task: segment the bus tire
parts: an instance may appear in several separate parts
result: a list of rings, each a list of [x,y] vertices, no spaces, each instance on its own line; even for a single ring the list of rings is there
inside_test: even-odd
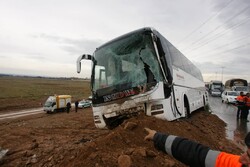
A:
[[[204,112],[206,109],[206,103],[204,95],[203,97],[203,106]]]
[[[188,100],[186,96],[184,96],[184,109],[185,117],[188,118],[190,117],[190,110]]]

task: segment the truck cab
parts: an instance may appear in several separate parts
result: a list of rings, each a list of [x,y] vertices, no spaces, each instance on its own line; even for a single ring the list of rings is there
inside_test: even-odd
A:
[[[43,110],[48,113],[54,112],[57,111],[63,111],[67,109],[67,103],[70,103],[71,105],[71,96],[69,95],[55,95],[53,96],[49,96],[45,103],[43,107]]]

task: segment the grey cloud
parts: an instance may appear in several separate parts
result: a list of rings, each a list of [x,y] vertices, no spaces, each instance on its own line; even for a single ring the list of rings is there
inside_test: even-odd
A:
[[[96,39],[94,40],[83,39],[77,40],[72,40],[72,39],[67,41],[67,47],[66,45],[62,48],[65,50],[71,53],[83,54],[84,53],[92,54],[96,48],[96,47],[100,46],[103,42],[104,41]]]
[[[203,74],[206,73],[214,73],[220,69],[218,68],[221,67],[216,64],[211,62],[204,62],[202,63],[198,62],[194,62],[195,65],[200,69]]]
[[[8,56],[4,55],[0,55],[0,58],[8,58]]]
[[[223,25],[229,28],[232,28],[233,25],[239,25],[241,29],[246,29],[249,27],[246,25],[242,23],[246,23],[250,21],[249,18],[247,21],[247,17],[248,19],[250,15],[250,4],[248,0],[243,0],[239,1],[235,0],[229,1],[219,1],[215,0],[214,3],[214,7],[215,11],[220,12],[218,16],[219,19]],[[229,3],[230,2],[232,3]]]
[[[92,54],[96,48],[96,47],[100,46],[103,42],[102,40],[96,39],[92,40],[88,39],[73,39],[57,36],[45,34],[41,34],[38,36],[32,36],[35,38],[43,38],[43,39],[58,43],[60,43],[62,49],[66,51],[70,54],[77,55],[85,53]]]
[[[202,63],[198,62],[194,62],[201,71],[203,74],[219,73],[221,72],[223,66],[223,73],[226,75],[250,75],[250,71],[248,69],[250,61],[250,59],[246,57],[237,57],[230,61],[225,61],[224,63],[218,64],[210,62],[204,62]]]
[[[47,60],[46,56],[43,56],[39,54],[31,54],[27,56],[24,56],[24,57],[38,60],[42,61]]]

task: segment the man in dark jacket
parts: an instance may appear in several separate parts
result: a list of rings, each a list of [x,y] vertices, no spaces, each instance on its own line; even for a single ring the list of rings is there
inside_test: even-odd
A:
[[[245,142],[248,148],[245,153],[240,156],[223,152],[212,150],[208,147],[187,139],[176,136],[165,134],[160,133],[155,131],[148,128],[145,128],[148,134],[145,138],[145,140],[153,140],[155,148],[164,152],[172,156],[176,159],[185,164],[191,167],[243,167],[247,166],[250,167],[250,131],[245,138]]]
[[[243,114],[242,116],[242,110],[244,107],[245,106],[244,101],[244,93],[242,92],[241,91],[239,97],[238,95],[236,99],[237,101],[237,108],[238,106],[237,113],[237,119],[242,118]]]
[[[66,108],[67,106],[67,113],[69,113],[71,107],[71,103],[68,102]]]
[[[79,102],[77,101],[75,101],[75,112],[77,112],[78,108],[78,106]]]

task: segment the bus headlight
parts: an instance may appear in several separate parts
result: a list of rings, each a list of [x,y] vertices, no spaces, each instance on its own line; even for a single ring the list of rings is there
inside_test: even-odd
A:
[[[163,109],[163,104],[156,104],[151,106],[151,110],[158,110]]]

